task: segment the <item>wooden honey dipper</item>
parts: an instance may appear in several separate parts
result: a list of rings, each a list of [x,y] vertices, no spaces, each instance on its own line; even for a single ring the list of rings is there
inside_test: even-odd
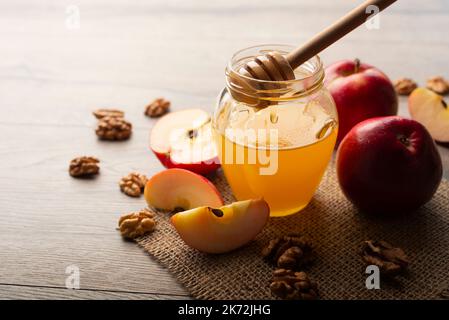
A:
[[[351,11],[324,30],[316,35],[306,43],[287,54],[285,56],[275,51],[259,56],[248,62],[239,69],[238,73],[247,78],[269,81],[283,81],[295,79],[294,69],[295,69],[356,28],[365,22],[372,13],[367,12],[368,6],[376,6],[380,12],[395,2],[397,0],[367,0],[359,6]],[[234,83],[240,88],[239,92],[233,92],[233,96],[240,101],[245,102],[249,101],[254,102],[254,99],[250,99],[248,95],[244,94],[244,90],[254,90],[254,85],[248,84],[240,76],[238,80],[233,76]],[[258,107],[264,104],[260,102]]]

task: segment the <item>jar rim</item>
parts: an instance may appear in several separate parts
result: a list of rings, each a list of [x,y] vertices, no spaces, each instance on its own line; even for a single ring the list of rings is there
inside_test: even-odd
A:
[[[260,54],[267,53],[271,51],[277,51],[282,54],[286,54],[296,48],[295,46],[286,44],[261,44],[259,45],[255,45],[244,48],[237,51],[232,55],[227,65],[227,69],[231,72],[246,80],[252,81],[253,83],[266,84],[281,84],[290,85],[310,80],[316,78],[319,74],[323,72],[323,64],[321,59],[319,55],[316,55],[305,62],[301,66],[308,64],[315,68],[308,74],[302,77],[289,80],[276,81],[270,80],[263,80],[257,79],[240,74],[236,67],[240,68],[243,63],[237,64],[237,63],[245,59],[252,58],[256,55],[244,56],[239,59],[239,56],[251,50],[260,50]],[[281,50],[278,48],[283,48],[286,50]]]

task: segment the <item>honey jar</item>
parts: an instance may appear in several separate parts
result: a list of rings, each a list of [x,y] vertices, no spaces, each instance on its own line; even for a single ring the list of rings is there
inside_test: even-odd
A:
[[[317,55],[295,70],[295,79],[286,81],[264,81],[245,77],[239,73],[240,68],[257,56],[272,51],[285,54],[294,48],[286,45],[261,45],[240,50],[232,56],[226,68],[226,86],[219,96],[212,121],[213,133],[221,164],[228,182],[237,200],[251,199],[263,197],[269,204],[272,216],[283,216],[293,214],[305,208],[312,198],[329,163],[336,142],[338,127],[338,119],[335,103],[324,85],[324,71],[322,62]]]

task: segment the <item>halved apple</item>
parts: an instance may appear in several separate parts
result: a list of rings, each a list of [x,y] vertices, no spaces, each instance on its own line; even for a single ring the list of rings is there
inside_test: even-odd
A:
[[[211,119],[209,114],[203,110],[199,109],[187,109],[182,111],[172,112],[162,117],[155,125],[152,130],[150,138],[150,147],[162,164],[167,168],[181,168],[204,175],[212,172],[220,167],[217,151],[212,137],[211,126]]]
[[[201,206],[209,206],[218,207],[224,204],[219,192],[211,182],[202,176],[187,170],[174,168],[165,170],[156,174],[147,181],[144,191],[144,196],[148,204],[153,207],[164,210],[171,211],[178,209],[186,210]]]
[[[409,111],[412,118],[425,126],[435,140],[446,143],[449,142],[449,108],[442,96],[426,88],[416,88],[411,94],[409,98]]]
[[[253,239],[259,234],[268,221],[270,212],[268,204],[262,199],[248,200],[236,202],[219,208],[214,208],[210,206],[203,206],[186,211],[177,213],[171,217],[171,221],[180,236],[187,245],[200,251],[207,253],[223,253],[231,251],[244,245]]]

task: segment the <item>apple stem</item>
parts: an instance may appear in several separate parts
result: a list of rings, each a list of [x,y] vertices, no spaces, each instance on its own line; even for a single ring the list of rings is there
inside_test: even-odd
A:
[[[447,109],[447,104],[445,100],[442,100],[443,107],[446,109]]]
[[[355,64],[354,69],[354,73],[358,73],[360,68],[361,63],[360,60],[361,59],[356,58],[354,61]]]

